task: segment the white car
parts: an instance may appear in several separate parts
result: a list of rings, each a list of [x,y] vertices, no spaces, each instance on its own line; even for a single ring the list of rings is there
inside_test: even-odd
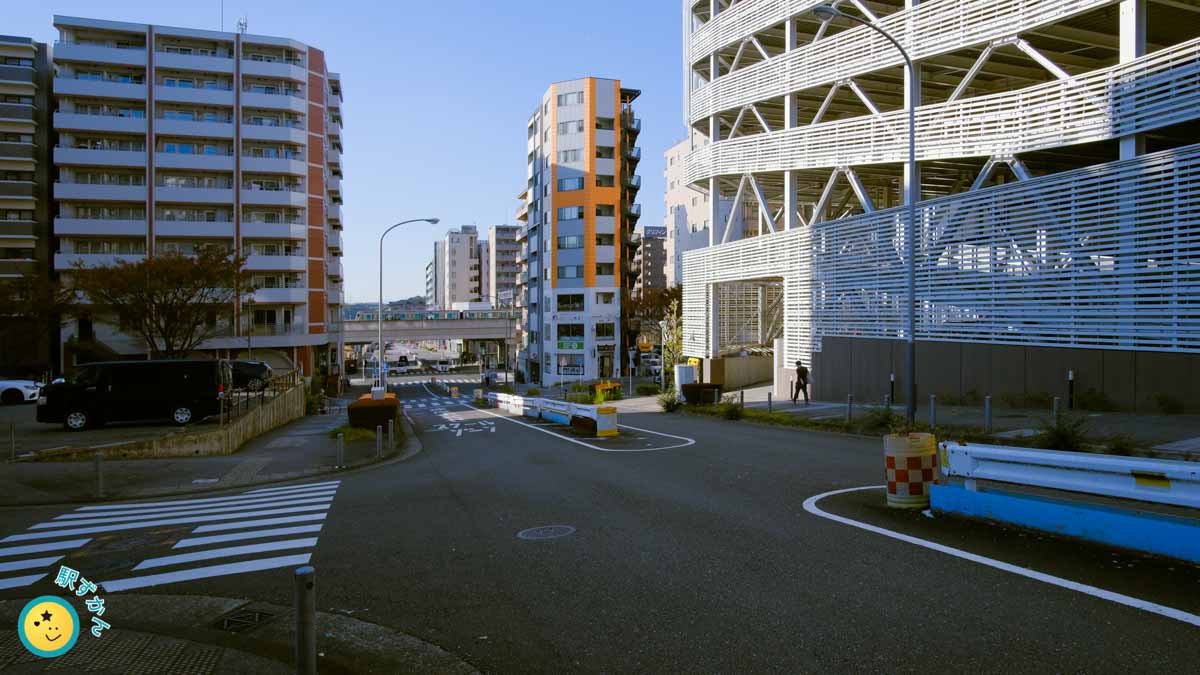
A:
[[[450,373],[453,367],[451,361],[447,360],[439,360],[433,363],[432,368],[436,373]]]
[[[0,380],[0,403],[7,405],[25,402],[37,402],[40,390],[40,386],[32,380]]]

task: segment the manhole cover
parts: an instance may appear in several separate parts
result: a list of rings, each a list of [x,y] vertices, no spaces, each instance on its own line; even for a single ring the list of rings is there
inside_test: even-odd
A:
[[[554,539],[569,536],[575,532],[576,528],[564,525],[553,525],[526,529],[517,533],[517,538],[525,540],[543,540]]]
[[[232,633],[239,633],[251,630],[274,618],[275,614],[253,609],[239,609],[220,618],[211,625],[215,628]]]

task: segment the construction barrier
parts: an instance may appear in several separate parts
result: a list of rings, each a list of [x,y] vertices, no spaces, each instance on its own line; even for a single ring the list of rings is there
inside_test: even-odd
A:
[[[501,393],[488,393],[486,400],[488,405],[514,414],[541,419],[594,432],[597,437],[611,437],[619,434],[618,413],[616,407],[577,404],[553,399],[526,397]]]
[[[938,464],[937,443],[933,434],[912,433],[908,434],[890,434],[884,437],[884,451],[887,486],[887,505],[893,508],[928,508],[930,503],[930,487],[936,483]]]

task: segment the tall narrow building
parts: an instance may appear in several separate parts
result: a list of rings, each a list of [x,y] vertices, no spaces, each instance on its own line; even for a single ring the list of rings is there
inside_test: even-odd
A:
[[[488,291],[483,299],[497,308],[514,306],[515,291],[519,269],[517,262],[519,248],[517,242],[519,227],[503,225],[489,227],[489,239],[490,243],[488,267]]]
[[[25,37],[0,36],[0,280],[13,280],[16,286],[49,284],[50,237],[50,149],[49,98],[51,70],[46,45]],[[54,350],[50,333],[44,322],[29,316],[0,316],[0,372],[31,375],[52,368]]]
[[[522,242],[524,309],[528,317],[520,356],[522,372],[531,380],[550,385],[561,380],[586,380],[617,376],[622,366],[623,298],[631,293],[636,276],[632,268],[632,233],[641,212],[635,201],[641,178],[635,175],[641,152],[636,144],[641,122],[634,117],[632,104],[641,92],[624,88],[618,80],[589,77],[552,84],[542,97],[527,126],[527,185]]]
[[[54,195],[58,212],[53,228],[60,245],[54,259],[57,270],[68,270],[77,259],[91,266],[171,252],[187,253],[202,245],[223,245],[245,256],[258,290],[231,323],[227,336],[211,340],[203,347],[232,357],[249,344],[255,357],[289,361],[308,374],[325,367],[336,374],[340,361],[338,339],[342,293],[341,83],[338,74],[328,72],[322,50],[287,38],[55,16],[60,39],[54,50],[55,129],[60,138],[53,157],[59,176]],[[63,337],[119,356],[145,353],[146,347],[98,318],[64,326]]]

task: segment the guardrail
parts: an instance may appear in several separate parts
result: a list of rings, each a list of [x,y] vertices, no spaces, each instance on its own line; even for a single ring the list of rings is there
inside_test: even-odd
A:
[[[594,426],[597,437],[609,437],[618,435],[617,411],[615,407],[600,405],[585,405],[551,399],[528,397],[494,392],[487,394],[487,401],[490,406],[499,408],[514,414],[543,419],[570,426],[584,426],[590,429]]]
[[[967,479],[967,489],[974,489],[974,480],[985,480],[1195,508],[1200,508],[1200,464],[1181,461],[1125,457],[952,442],[943,442],[939,446],[943,474]]]

